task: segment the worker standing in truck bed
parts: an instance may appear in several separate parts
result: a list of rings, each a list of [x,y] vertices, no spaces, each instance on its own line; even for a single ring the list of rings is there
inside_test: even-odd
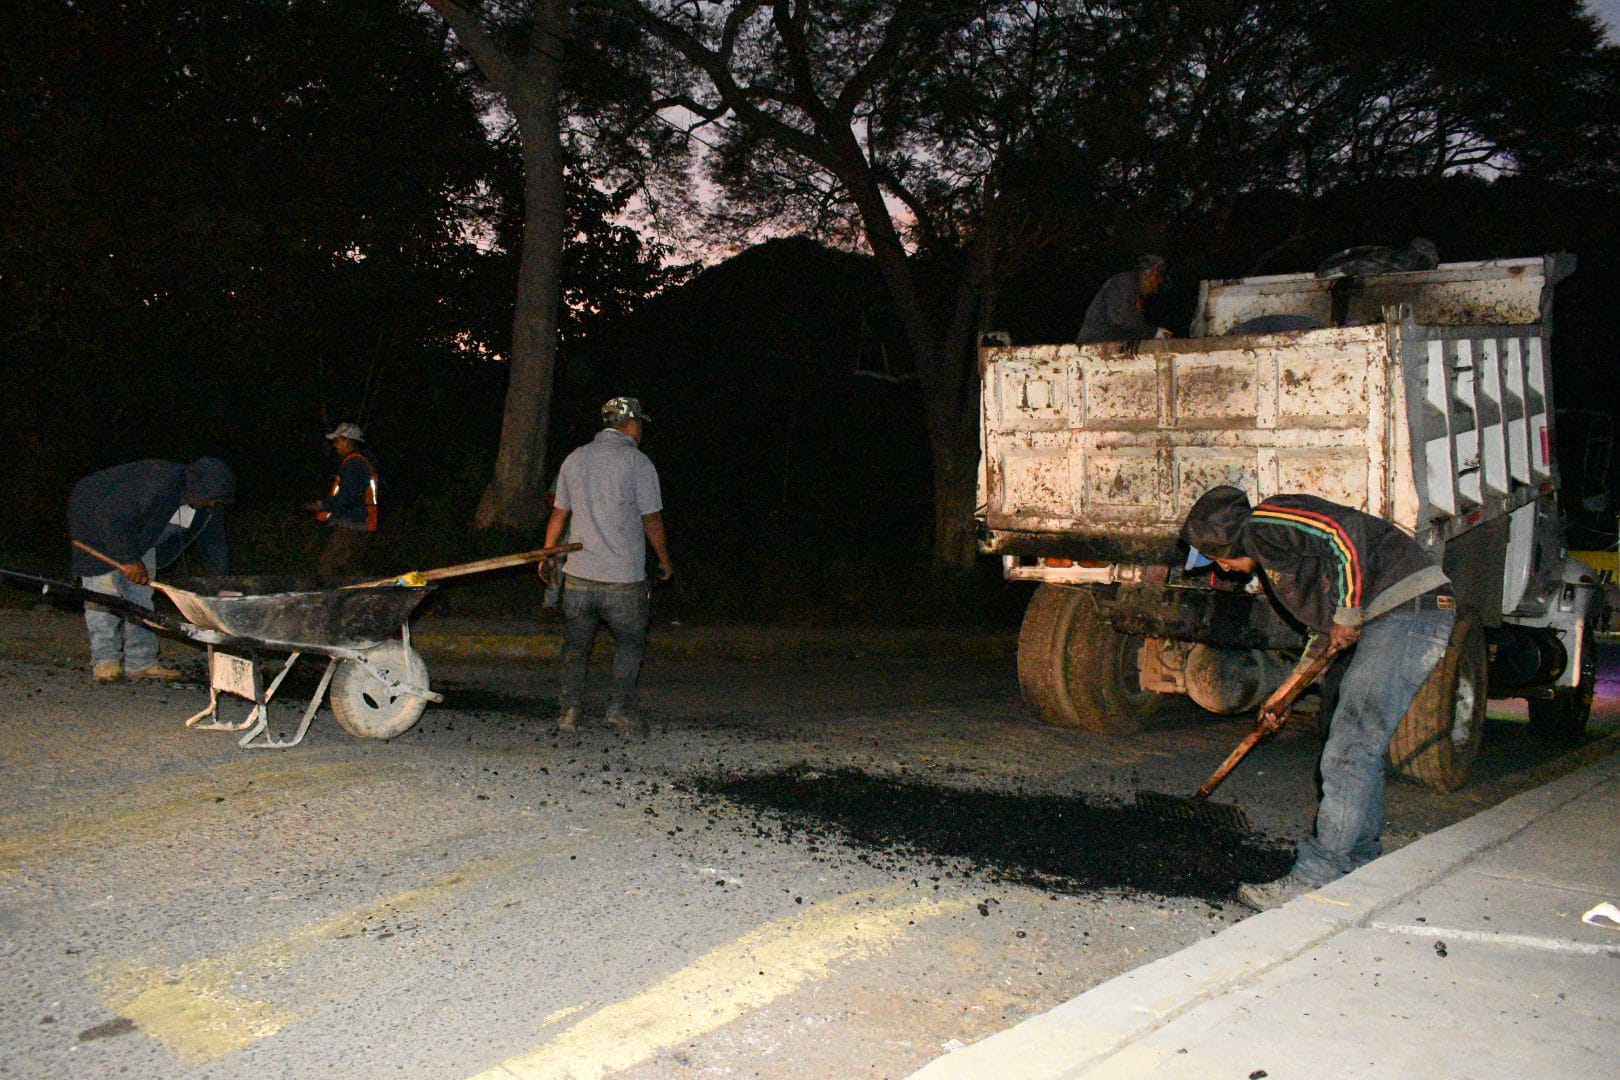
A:
[[[1129,341],[1172,337],[1171,332],[1146,322],[1143,301],[1159,292],[1167,280],[1166,262],[1161,256],[1149,254],[1138,257],[1134,270],[1120,272],[1107,279],[1089,304],[1076,340],[1078,344],[1118,341]]]

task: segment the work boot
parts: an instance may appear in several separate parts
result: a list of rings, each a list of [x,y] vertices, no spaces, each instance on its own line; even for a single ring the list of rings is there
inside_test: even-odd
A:
[[[609,707],[605,718],[606,723],[616,731],[627,738],[638,737],[645,737],[650,734],[650,727],[647,721],[630,710],[620,707]]]
[[[122,664],[116,660],[95,662],[92,670],[93,680],[98,683],[111,683],[120,681],[123,677]]]
[[[1256,911],[1265,911],[1274,909],[1319,887],[1291,874],[1270,882],[1257,884],[1251,883],[1242,885],[1238,892],[1239,902]]]
[[[183,678],[183,674],[179,670],[158,664],[154,664],[144,669],[126,672],[129,679],[142,679],[160,681],[174,681]]]
[[[559,732],[573,732],[577,730],[579,715],[580,711],[578,707],[563,707],[558,717],[557,725]]]

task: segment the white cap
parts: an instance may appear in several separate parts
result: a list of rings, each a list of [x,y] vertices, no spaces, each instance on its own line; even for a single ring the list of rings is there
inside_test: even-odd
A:
[[[364,442],[364,435],[362,429],[355,423],[345,422],[340,424],[324,437],[328,440],[333,440],[341,438],[356,442]]]

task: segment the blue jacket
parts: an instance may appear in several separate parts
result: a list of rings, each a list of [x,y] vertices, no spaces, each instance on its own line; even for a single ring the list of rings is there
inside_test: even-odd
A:
[[[228,573],[228,548],[222,506],[198,507],[190,526],[182,529],[169,523],[179,508],[196,500],[233,501],[236,481],[228,465],[217,458],[203,457],[187,465],[169,461],[149,459],[109,468],[83,478],[74,486],[68,504],[70,536],[123,563],[139,562],[147,551],[156,549],[158,567],[170,564],[188,547],[194,548],[206,574]],[[72,551],[72,574],[77,577],[95,577],[112,571],[111,567],[75,547]]]

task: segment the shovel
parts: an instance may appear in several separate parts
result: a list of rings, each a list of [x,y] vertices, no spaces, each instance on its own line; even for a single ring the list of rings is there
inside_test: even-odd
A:
[[[1247,830],[1249,826],[1244,810],[1234,805],[1208,803],[1207,798],[1259,741],[1282,727],[1294,715],[1290,708],[1300,695],[1312,685],[1341,651],[1340,647],[1330,644],[1313,658],[1297,667],[1261,708],[1259,720],[1252,731],[1241,741],[1198,791],[1188,798],[1143,790],[1137,793],[1137,806],[1161,816]]]

